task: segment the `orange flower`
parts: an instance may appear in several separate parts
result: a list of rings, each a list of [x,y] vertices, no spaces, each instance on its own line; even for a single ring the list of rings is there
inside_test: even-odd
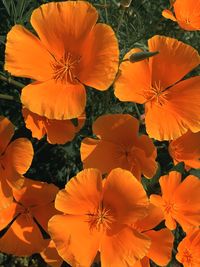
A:
[[[177,138],[185,133],[189,129],[193,132],[200,132],[200,76],[193,77],[182,81],[180,81],[183,77],[200,63],[200,57],[197,51],[192,47],[172,38],[161,36],[155,36],[148,40],[150,51],[159,51],[158,55],[142,61],[134,63],[128,61],[122,62],[120,66],[121,74],[115,84],[115,95],[122,101],[130,101],[145,104],[145,115],[146,129],[150,137],[160,140],[169,140]],[[125,57],[126,60],[133,53],[139,50],[133,48]]]
[[[0,222],[0,230],[1,230],[8,226],[8,229],[0,239],[0,251],[11,254],[19,256],[27,256],[36,253],[41,252],[48,244],[48,240],[44,239],[40,230],[38,224],[47,232],[47,225],[48,221],[51,217],[57,213],[54,207],[54,202],[55,196],[58,191],[58,188],[52,184],[48,184],[43,182],[35,181],[26,178],[25,180],[24,187],[20,190],[13,190],[13,194],[14,200],[12,204],[8,207],[1,211]]]
[[[177,22],[182,29],[191,31],[200,30],[200,0],[175,0],[177,1],[173,1],[172,6],[174,9],[175,16],[170,10],[163,10],[162,14],[165,18],[170,19]]]
[[[48,245],[40,254],[41,256],[47,264],[53,267],[60,267],[62,265],[63,261],[63,260],[59,255],[57,251],[54,243],[51,239]]]
[[[82,128],[85,122],[85,115],[80,116],[77,120],[78,120],[78,122],[77,126],[74,125],[71,120],[50,120],[44,117],[38,115],[32,112],[25,108],[24,109],[23,107],[22,112],[26,125],[26,127],[31,130],[32,134],[32,136],[40,140],[46,133],[47,135],[47,141],[52,144],[64,144],[72,140],[77,132]]]
[[[25,174],[29,168],[31,164],[33,156],[33,148],[31,143],[28,139],[24,138],[19,138],[11,142],[10,143],[11,139],[14,134],[14,126],[7,118],[0,116],[0,200],[1,198],[0,208],[5,207],[12,201],[12,186],[18,189],[22,187],[24,180],[23,174]]]
[[[120,167],[131,171],[137,179],[141,179],[141,174],[151,179],[155,173],[157,168],[157,164],[155,160],[157,155],[156,150],[151,139],[145,135],[138,136],[139,127],[139,123],[137,119],[127,114],[113,114],[111,115],[105,115],[98,118],[93,125],[93,131],[99,139],[85,138],[82,142],[80,150],[81,152],[81,158],[83,162],[84,168],[94,167],[100,169],[102,173],[109,173],[113,168]]]
[[[200,180],[196,177],[192,175],[187,176],[181,183],[181,174],[175,171],[173,171],[166,175],[161,177],[159,181],[161,188],[162,196],[151,194],[150,199],[151,203],[161,208],[165,217],[165,224],[170,230],[174,230],[176,227],[176,221],[181,225],[184,231],[188,231],[192,227],[200,225]]]
[[[146,236],[131,228],[129,225],[147,214],[149,205],[147,196],[142,186],[137,180],[129,171],[118,168],[111,171],[103,183],[101,173],[96,169],[85,169],[67,183],[66,187],[57,194],[55,202],[55,206],[59,211],[63,212],[63,215],[55,215],[49,222],[49,232],[55,244],[59,254],[62,258],[73,266],[91,266],[98,251],[100,252],[101,264],[102,267],[107,266],[114,267],[133,266],[137,260],[141,259],[146,255],[150,245],[150,241]]]
[[[176,164],[180,162],[184,162],[185,164],[186,169],[188,170],[191,168],[200,168],[200,132],[194,133],[193,133],[189,131],[187,133],[177,139],[172,141],[169,146],[169,152],[174,161],[175,165]]]
[[[149,209],[149,213],[146,217],[139,220],[135,223],[132,227],[136,229],[140,232],[144,234],[149,237],[151,241],[151,245],[147,255],[140,261],[139,261],[133,266],[136,267],[150,267],[150,264],[149,259],[150,259],[160,266],[164,266],[167,265],[171,258],[171,254],[173,246],[174,237],[172,233],[167,229],[165,228],[157,231],[153,230],[152,229],[158,225],[164,218],[163,214],[160,208],[155,207],[154,205],[150,204]]]
[[[98,18],[98,14],[95,8],[87,2],[83,1],[67,1],[56,3],[52,2],[41,6],[34,11],[31,17],[31,23],[38,36],[37,37],[20,25],[15,25],[8,34],[6,46],[5,69],[13,75],[31,78],[37,81],[25,87],[22,91],[21,100],[24,106],[32,112],[45,117],[58,120],[75,118],[79,116],[83,113],[86,102],[86,94],[84,85],[90,86],[102,91],[107,89],[112,83],[115,77],[118,67],[118,44],[114,33],[110,26],[103,24],[96,24]]]
[[[189,232],[186,236],[179,244],[178,248],[178,252],[176,256],[176,259],[183,264],[184,267],[199,267],[200,265],[200,229],[198,228],[199,229],[195,229]]]

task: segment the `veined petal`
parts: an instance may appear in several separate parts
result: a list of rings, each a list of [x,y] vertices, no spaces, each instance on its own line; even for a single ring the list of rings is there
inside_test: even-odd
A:
[[[49,224],[49,231],[58,252],[61,257],[72,266],[81,266],[86,267],[91,266],[94,260],[98,250],[99,246],[100,238],[100,234],[95,229],[91,230],[89,229],[89,225],[86,221],[86,216],[57,215],[55,215],[50,219]]]
[[[150,57],[149,61],[152,77],[152,87],[156,83],[160,83],[163,89],[165,89],[174,84],[178,81],[182,79],[185,75],[200,64],[200,57],[197,50],[196,50],[191,46],[170,37],[160,36],[157,35],[148,40],[149,48],[150,51],[159,51],[159,54],[154,57]]]
[[[14,133],[14,126],[6,117],[0,116],[0,157],[2,153],[6,151],[5,150],[9,143]]]
[[[133,223],[139,219],[145,217],[148,211],[149,202],[146,193],[143,188],[140,182],[133,176],[131,172],[123,169],[118,168],[111,171],[107,177],[104,184],[103,193],[103,203],[113,211],[118,222],[123,223]]]
[[[31,18],[31,23],[33,27],[37,33],[41,41],[49,51],[57,57],[60,57],[64,55],[64,51],[76,52],[81,50],[85,40],[90,32],[93,28],[98,18],[98,14],[96,10],[92,5],[87,2],[83,1],[68,1],[66,2],[61,2],[57,3],[53,2],[46,4],[42,5],[38,8],[33,11]]]
[[[0,215],[1,213],[0,220],[0,231],[4,229],[18,214],[17,206],[19,205],[13,202],[11,202],[8,206],[4,208],[0,208]]]
[[[128,61],[122,62],[120,65],[120,69],[119,76],[116,81],[115,84],[115,95],[119,100],[123,101],[127,101],[136,102],[142,104],[146,101],[146,92],[148,92],[150,88],[151,84],[151,76],[148,61],[147,59],[138,62],[132,63]],[[133,49],[127,53],[123,59],[127,59],[131,56],[130,55],[137,52],[141,52],[143,50],[137,49]]]
[[[56,197],[55,204],[56,209],[65,213],[75,215],[84,215],[95,212],[99,208],[100,202],[102,195],[102,179],[100,171],[96,169],[85,169],[79,173],[69,181],[66,185],[65,189],[59,191]]]
[[[5,253],[12,254],[18,256],[29,256],[35,253],[39,253],[40,252],[47,246],[48,242],[48,241],[43,239],[42,235],[37,225],[29,215],[27,215],[23,214],[18,217],[9,228],[7,231],[0,240],[0,250]]]
[[[145,235],[141,234],[127,226],[125,226],[122,230],[112,235],[106,235],[102,237],[100,248],[101,258],[101,262],[102,266],[117,267],[121,267],[134,266],[135,263],[146,255],[150,246],[150,241]]]
[[[12,75],[25,77],[40,81],[45,81],[50,79],[52,75],[51,61],[53,59],[50,54],[45,48],[38,38],[29,31],[24,28],[24,27],[19,25],[15,25],[10,31],[7,36],[6,48],[5,55],[6,53],[5,60],[5,70],[9,71]]]
[[[114,32],[111,27],[105,24],[97,24],[93,29],[90,34],[89,38],[87,40],[82,58],[80,62],[80,73],[78,76],[79,80],[84,84],[99,90],[104,90],[108,89],[113,82],[116,75],[118,69],[119,53],[118,44],[117,39]]]
[[[23,105],[31,111],[41,116],[44,116],[49,119],[54,119],[59,120],[75,118],[81,115],[85,109],[86,99],[86,94],[84,86],[80,84],[64,84],[60,82],[57,82],[53,80],[48,81],[43,83],[39,83],[35,82],[23,88],[21,98]]]
[[[172,256],[172,252],[174,237],[170,230],[166,229],[162,229],[158,231],[155,231],[153,230],[145,232],[145,236],[146,235],[150,238],[151,242],[150,250],[149,251],[147,255],[150,259],[154,261],[157,265],[162,266],[163,266],[167,265],[169,261],[170,261]]]

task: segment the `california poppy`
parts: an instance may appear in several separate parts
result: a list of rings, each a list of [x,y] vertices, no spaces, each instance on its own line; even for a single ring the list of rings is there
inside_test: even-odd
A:
[[[53,267],[60,267],[62,265],[63,261],[63,260],[59,255],[57,251],[54,243],[53,240],[50,240],[47,247],[43,250],[40,254],[44,261],[49,265]]]
[[[66,261],[73,266],[91,266],[98,251],[100,252],[101,266],[119,267],[128,266],[133,266],[137,260],[142,259],[147,253],[150,246],[150,239],[129,226],[139,219],[145,217],[148,211],[149,202],[145,192],[141,184],[129,171],[118,168],[111,171],[102,183],[101,173],[96,169],[85,169],[78,174],[67,183],[65,189],[60,191],[56,196],[55,207],[64,214],[56,215],[51,218],[49,222],[49,231],[58,251],[59,255]]]
[[[200,225],[200,180],[196,177],[192,175],[187,176],[181,183],[181,173],[173,171],[166,175],[161,177],[159,181],[161,188],[162,194],[161,196],[153,194],[150,197],[150,201],[156,206],[161,208],[165,218],[165,224],[170,230],[174,230],[176,227],[176,221],[180,224],[184,231],[189,231],[193,227]]]
[[[7,206],[7,205],[12,199],[12,187],[16,188],[18,189],[22,187],[24,180],[23,174],[25,174],[29,168],[31,164],[33,156],[33,148],[31,143],[28,139],[24,138],[19,138],[11,142],[10,143],[11,139],[14,134],[14,125],[6,118],[0,115],[0,199],[1,197],[0,209]]]
[[[186,169],[188,170],[191,168],[200,168],[200,132],[194,133],[193,133],[189,131],[188,132],[177,139],[170,142],[169,147],[169,152],[174,161],[175,165],[176,164],[180,162],[184,162],[185,164]]]
[[[155,160],[157,155],[156,149],[151,139],[145,135],[139,135],[139,123],[137,119],[127,114],[112,114],[108,115],[104,115],[98,118],[93,124],[93,132],[99,139],[87,138],[83,139],[80,150],[81,152],[81,158],[83,162],[84,168],[94,167],[100,169],[102,173],[109,173],[114,168],[118,167],[130,170],[137,179],[140,179],[142,174],[150,179],[154,175],[157,169],[157,164]]]
[[[178,248],[178,253],[176,254],[176,258],[179,262],[183,264],[184,267],[199,267],[200,265],[200,229],[198,228],[191,230],[186,236],[179,244],[177,250]]]
[[[148,42],[150,51],[159,51],[158,55],[142,61],[134,63],[127,61],[121,63],[120,68],[120,74],[115,84],[115,95],[122,101],[130,101],[145,104],[145,117],[146,129],[149,136],[158,140],[170,140],[178,138],[190,129],[193,133],[200,131],[200,76],[198,76],[182,80],[181,79],[193,69],[199,65],[200,61],[200,57],[197,51],[192,47],[172,38],[163,36],[153,36]],[[131,54],[142,50],[134,49],[125,55],[125,59],[129,58]]]
[[[46,133],[47,137],[47,141],[52,144],[63,144],[72,140],[77,132],[82,128],[85,122],[85,115],[80,116],[77,120],[77,126],[74,125],[71,120],[50,120],[43,116],[43,117],[36,114],[32,112],[25,108],[24,109],[23,107],[22,112],[24,119],[27,128],[31,130],[32,134],[32,136],[38,139],[41,139]]]
[[[170,19],[173,21],[177,22],[182,29],[191,31],[200,30],[200,0],[177,0],[173,1],[172,6],[174,10],[175,16],[172,11],[167,9],[163,10],[162,14],[165,18]]]
[[[38,36],[37,37],[20,25],[15,25],[10,31],[7,36],[5,63],[5,69],[13,75],[31,78],[34,82],[23,88],[21,98],[23,105],[32,112],[45,117],[58,120],[76,118],[84,112],[86,101],[86,94],[84,85],[90,86],[102,91],[107,89],[112,83],[115,77],[118,67],[118,55],[119,53],[117,40],[113,31],[110,26],[104,24],[96,23],[98,18],[98,14],[96,10],[92,5],[85,1],[66,1],[57,3],[53,2],[42,5],[32,12],[31,23]]]
[[[164,218],[163,214],[160,208],[154,206],[154,205],[150,204],[149,208],[149,212],[147,216],[144,218],[138,220],[132,227],[136,229],[150,238],[151,242],[151,245],[149,250],[147,254],[142,260],[137,262],[134,266],[135,267],[150,267],[150,263],[149,259],[150,259],[155,262],[158,266],[166,266],[171,259],[171,255],[173,246],[174,237],[170,230],[166,228],[161,229],[156,231],[152,229],[157,226]]]
[[[0,211],[0,230],[4,229],[7,227],[6,231],[0,239],[0,251],[3,252],[19,256],[26,256],[31,255],[35,253],[41,252],[48,244],[48,240],[43,238],[42,234],[38,225],[43,228],[43,230],[47,232],[47,225],[48,221],[54,214],[58,213],[54,207],[54,202],[55,196],[58,191],[58,189],[55,185],[42,182],[36,181],[26,178],[24,183],[24,187],[19,190],[13,190],[13,194],[14,200],[12,204],[6,208]]]

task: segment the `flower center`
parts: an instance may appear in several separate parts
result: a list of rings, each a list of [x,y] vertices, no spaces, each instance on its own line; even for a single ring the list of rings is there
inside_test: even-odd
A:
[[[106,208],[103,207],[103,205],[100,205],[98,209],[94,212],[93,213],[89,213],[87,214],[88,218],[87,222],[89,223],[91,231],[94,227],[95,228],[99,231],[102,230],[110,229],[111,228],[111,224],[115,221],[112,215],[110,210]]]
[[[182,263],[185,264],[185,263],[189,265],[192,263],[192,255],[186,248],[183,252]]]
[[[54,60],[52,64],[53,72],[53,78],[57,83],[57,81],[61,81],[63,83],[76,83],[78,82],[77,75],[77,68],[81,58],[80,56],[76,56],[70,53],[65,53],[65,55],[59,60],[57,60],[54,56]]]
[[[154,82],[154,84],[155,85],[151,86],[150,90],[146,90],[145,89],[144,94],[147,100],[146,103],[150,101],[162,106],[163,105],[165,104],[167,100],[167,96],[168,92],[164,91],[161,85],[160,79],[158,82]]]
[[[169,202],[165,202],[164,207],[164,212],[168,214],[174,211],[174,203]]]

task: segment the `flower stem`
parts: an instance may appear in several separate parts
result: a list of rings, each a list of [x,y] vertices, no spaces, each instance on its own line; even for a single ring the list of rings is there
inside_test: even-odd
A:
[[[8,83],[17,86],[15,87],[23,88],[25,85],[23,83],[16,81],[9,77],[7,77],[3,75],[0,74],[0,80],[4,81]]]
[[[122,11],[119,21],[118,26],[116,32],[117,35],[119,32],[119,30],[122,24],[123,20],[123,19],[125,12],[126,9],[124,8],[123,7]]]
[[[20,101],[18,100],[13,96],[2,94],[0,94],[0,99],[6,100],[13,101],[20,103]]]

